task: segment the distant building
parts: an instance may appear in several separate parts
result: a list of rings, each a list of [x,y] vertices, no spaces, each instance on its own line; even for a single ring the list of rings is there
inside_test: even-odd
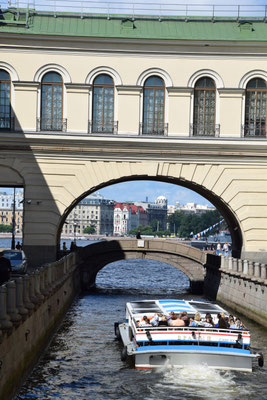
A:
[[[113,225],[114,205],[114,201],[106,199],[98,193],[94,193],[89,196],[83,199],[71,212],[68,216],[62,230],[62,234],[67,235],[83,235],[85,228],[90,227],[94,227],[96,235],[101,235],[105,234],[112,235],[113,233]]]
[[[136,228],[140,225],[147,225],[146,212],[143,207],[130,203],[116,203],[114,207],[114,235],[119,236],[128,234],[132,229]]]
[[[13,193],[9,194],[5,192],[0,192],[0,225],[12,225],[13,221],[13,209],[14,197]],[[15,200],[15,233],[22,233],[23,227],[23,203],[24,197],[23,190],[16,189]]]
[[[209,211],[214,211],[215,209],[215,207],[207,205],[208,204],[204,205],[193,203],[186,203],[186,205],[182,205],[178,202],[176,202],[176,205],[169,205],[168,208],[168,215],[170,215],[174,213],[176,211],[182,211],[187,214],[194,214],[192,213],[199,215]]]
[[[158,230],[165,230],[166,228],[167,216],[168,206],[168,202],[165,196],[159,196],[155,201],[154,203],[149,202],[145,202],[139,201],[140,202],[135,202],[135,205],[141,206],[146,210],[147,216],[147,224],[149,225],[153,222],[151,221],[157,220],[158,222]]]

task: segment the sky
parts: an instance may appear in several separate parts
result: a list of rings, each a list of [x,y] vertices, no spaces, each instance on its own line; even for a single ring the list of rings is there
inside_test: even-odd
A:
[[[132,181],[109,186],[99,191],[100,194],[109,199],[119,201],[117,202],[132,201],[146,201],[146,197],[148,197],[148,201],[154,202],[157,197],[162,195],[166,197],[169,205],[174,205],[178,200],[181,204],[185,204],[189,202],[193,202],[199,204],[210,204],[207,200],[195,192],[177,185],[162,182],[148,181]]]

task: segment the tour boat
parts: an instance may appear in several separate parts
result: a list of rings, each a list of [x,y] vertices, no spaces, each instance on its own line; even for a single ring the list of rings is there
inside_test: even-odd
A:
[[[218,314],[224,313],[227,318],[228,314],[226,310],[216,304],[206,302],[181,300],[160,299],[156,300],[135,301],[126,303],[126,317],[124,322],[116,322],[114,325],[116,337],[122,341],[123,347],[121,355],[121,361],[132,360],[138,369],[148,369],[157,368],[167,365],[179,367],[204,364],[211,368],[218,369],[251,372],[253,360],[258,359],[258,365],[263,366],[263,355],[252,350],[250,346],[250,333],[247,328],[237,329],[201,326],[201,321],[199,326],[169,326],[168,322],[160,323],[156,326],[144,325],[140,323],[145,316],[151,319],[155,315],[159,315],[169,317],[171,312],[178,314],[186,311],[189,318],[193,318],[196,313],[200,314],[202,321],[209,312],[215,322]]]

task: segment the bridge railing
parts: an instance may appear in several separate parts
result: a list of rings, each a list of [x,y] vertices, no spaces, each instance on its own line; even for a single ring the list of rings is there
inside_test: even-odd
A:
[[[1,341],[2,331],[10,330],[14,327],[16,327],[36,310],[56,289],[69,275],[76,267],[77,263],[77,253],[70,253],[70,254],[59,260],[53,263],[47,264],[41,267],[30,274],[13,278],[0,287],[0,343]]]
[[[250,278],[254,278],[258,280],[266,280],[267,276],[267,268],[266,264],[262,263],[249,261],[247,260],[238,259],[228,256],[230,257],[221,256],[221,269],[239,275]]]

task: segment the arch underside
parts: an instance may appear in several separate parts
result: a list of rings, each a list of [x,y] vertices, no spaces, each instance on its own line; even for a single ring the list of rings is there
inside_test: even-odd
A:
[[[202,186],[192,181],[188,181],[179,178],[158,176],[140,175],[135,175],[133,176],[125,177],[118,179],[114,179],[102,183],[97,186],[93,187],[78,198],[71,205],[65,212],[62,217],[58,231],[58,247],[60,243],[60,236],[63,225],[68,215],[75,206],[85,197],[92,193],[110,185],[114,185],[120,183],[130,181],[145,180],[158,181],[178,185],[189,189],[199,194],[204,197],[215,206],[227,223],[232,239],[232,255],[236,258],[240,258],[243,243],[241,229],[236,217],[228,205],[218,195]]]

